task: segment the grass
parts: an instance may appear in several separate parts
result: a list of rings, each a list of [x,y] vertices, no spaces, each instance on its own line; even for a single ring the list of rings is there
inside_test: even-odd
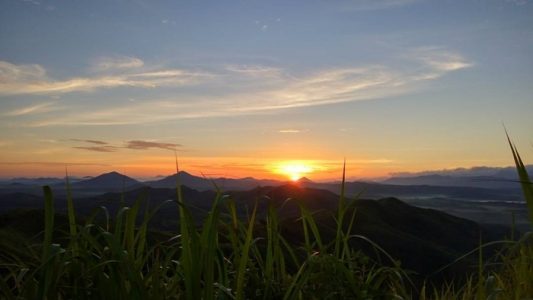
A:
[[[480,243],[480,247],[471,252],[464,255],[465,257],[477,251],[479,255],[478,272],[470,276],[463,285],[457,286],[450,284],[440,288],[434,288],[428,291],[424,287],[419,295],[419,299],[486,299],[490,300],[499,299],[533,299],[533,230],[524,234],[519,241],[514,241],[514,237],[509,240],[492,242],[506,245],[497,257],[489,262],[483,262],[481,253],[483,248],[491,245]],[[529,220],[533,229],[533,185],[525,166],[515,145],[511,140],[506,132],[507,139],[512,153],[519,180],[524,196],[529,215]]]
[[[533,295],[533,233],[526,234],[518,241],[501,241],[507,245],[495,259],[483,262],[482,249],[487,245],[480,242],[479,248],[464,256],[479,254],[478,272],[468,277],[464,283],[451,283],[436,287],[427,285],[418,290],[412,284],[407,272],[384,250],[366,237],[351,234],[357,212],[353,207],[354,202],[346,198],[344,191],[344,171],[338,208],[334,217],[336,221],[335,237],[333,241],[324,240],[312,212],[301,204],[299,224],[302,228],[303,236],[301,244],[286,240],[281,233],[281,222],[275,206],[269,201],[264,228],[258,228],[256,202],[246,218],[238,218],[235,202],[218,190],[212,206],[201,226],[197,226],[189,209],[184,203],[179,182],[176,185],[176,198],[151,210],[141,194],[132,207],[121,207],[112,219],[105,208],[100,208],[82,222],[76,216],[67,179],[68,229],[63,233],[54,231],[55,216],[52,191],[49,187],[43,187],[45,216],[43,239],[37,244],[27,246],[27,250],[13,256],[1,266],[0,294],[3,299],[235,299],[509,299],[524,299]],[[168,238],[154,238],[149,229],[150,220],[162,205],[176,205],[179,218],[179,230]],[[531,182],[516,148],[509,140],[530,213],[533,209]],[[374,261],[352,246],[354,240],[364,241],[389,260],[386,264]]]

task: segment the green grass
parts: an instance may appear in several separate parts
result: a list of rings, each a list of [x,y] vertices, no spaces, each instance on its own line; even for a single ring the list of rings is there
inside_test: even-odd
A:
[[[533,230],[524,234],[519,241],[515,241],[513,236],[510,240],[482,244],[478,249],[464,255],[461,259],[476,252],[479,253],[478,272],[468,277],[465,283],[459,286],[451,284],[442,287],[430,289],[422,288],[419,299],[484,299],[491,300],[500,299],[504,300],[511,299],[533,299]],[[529,214],[530,223],[533,229],[533,184],[527,172],[526,168],[516,147],[506,132],[507,139],[512,153],[519,180],[524,196]],[[497,257],[490,262],[483,262],[481,253],[485,247],[496,243],[507,244]]]
[[[176,198],[150,210],[142,194],[131,207],[121,207],[112,219],[105,208],[99,208],[82,223],[76,215],[67,179],[68,229],[64,233],[54,231],[55,216],[52,191],[49,187],[44,187],[44,232],[39,243],[27,245],[3,260],[0,270],[0,294],[3,299],[281,299],[524,299],[533,295],[533,234],[527,233],[518,241],[501,241],[507,245],[496,258],[483,262],[481,253],[486,244],[464,256],[479,254],[478,272],[469,276],[464,283],[452,283],[436,287],[428,284],[419,290],[411,283],[407,272],[380,246],[363,236],[351,234],[357,212],[344,192],[344,169],[338,209],[334,216],[336,221],[335,237],[331,242],[323,238],[312,212],[301,204],[298,226],[302,226],[303,237],[301,243],[287,240],[283,237],[277,208],[269,202],[263,228],[258,228],[256,202],[246,218],[238,218],[235,202],[218,189],[212,207],[200,226],[195,222],[189,209],[184,203],[179,182],[176,185]],[[154,238],[149,229],[150,220],[162,205],[175,205],[180,227],[167,238]],[[515,146],[509,141],[530,212],[533,208],[529,178]],[[352,246],[352,240],[365,241],[389,261],[383,263],[374,261]]]

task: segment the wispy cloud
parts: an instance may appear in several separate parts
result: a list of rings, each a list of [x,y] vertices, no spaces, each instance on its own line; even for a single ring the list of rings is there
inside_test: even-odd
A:
[[[515,5],[520,6],[527,4],[528,4],[528,0],[505,0],[505,2],[510,3]]]
[[[83,139],[70,139],[71,141],[82,142],[93,144],[100,145],[107,145],[110,144],[104,141],[97,140]]]
[[[243,105],[233,109],[237,112],[249,112],[311,106],[383,98],[404,94],[415,89],[419,82],[437,79],[451,72],[474,66],[473,64],[457,53],[437,47],[428,47],[409,51],[405,58],[410,68],[399,69],[383,65],[377,65],[354,68],[340,68],[321,71],[306,77],[296,78],[287,78],[286,86],[275,90],[267,91],[258,95],[252,105]]]
[[[185,102],[176,99],[172,100],[158,100],[143,102],[133,102],[126,106],[107,107],[99,109],[93,109],[82,114],[63,115],[25,123],[25,126],[32,127],[59,126],[98,126],[121,125],[142,124],[155,123],[175,120],[180,119],[192,119],[210,117],[225,116],[238,113],[229,111],[227,106],[224,102],[210,101],[193,101]]]
[[[155,148],[170,150],[174,150],[181,146],[180,144],[168,143],[155,142],[138,140],[131,140],[133,141],[128,141],[125,146],[125,148],[137,150],[145,150]]]
[[[70,141],[80,142],[88,144],[93,144],[94,146],[89,145],[85,146],[75,146],[71,148],[77,149],[96,152],[104,152],[108,153],[112,152],[116,152],[122,149],[143,150],[156,149],[175,150],[183,145],[172,143],[168,143],[152,141],[134,140],[124,142],[122,146],[111,145],[107,142],[98,140],[84,139],[70,139]]]
[[[28,3],[35,5],[39,5],[42,4],[38,1],[30,0],[21,0],[21,2]]]
[[[393,160],[383,158],[381,159],[375,159],[357,160],[351,160],[350,163],[357,164],[386,164],[394,162]]]
[[[77,146],[72,148],[78,149],[96,152],[115,152],[117,151],[117,147],[111,146]]]
[[[423,47],[416,49],[412,50],[408,55],[423,62],[427,66],[438,72],[447,72],[454,71],[466,68],[473,66],[473,63],[468,61],[463,57],[457,53],[451,52],[446,50],[439,47]]]
[[[96,152],[105,152],[103,153],[115,152],[120,149],[118,148],[120,147],[113,146],[108,143],[104,141],[99,140],[83,139],[69,139],[69,141],[80,142],[82,143],[96,145],[94,146],[75,146],[71,148],[76,149],[89,151]]]
[[[416,2],[420,2],[422,0],[358,0],[354,1],[350,0],[351,1],[342,1],[336,4],[343,10],[346,11],[364,11],[379,10],[410,5]]]
[[[277,131],[280,133],[285,134],[296,134],[301,132],[301,130],[295,129],[282,129]]]
[[[46,73],[45,69],[41,66],[37,64],[16,65],[5,61],[0,61],[0,84],[6,82],[16,81],[20,81],[29,82],[38,80],[45,77]]]
[[[42,66],[34,64],[26,65],[18,65],[3,61],[0,61],[0,95],[35,94],[60,94],[83,91],[85,92],[105,88],[129,87],[152,88],[163,86],[178,86],[196,83],[210,76],[207,72],[200,72],[177,69],[163,69],[113,75],[109,75],[101,74],[97,76],[89,77],[78,77],[61,80],[52,79],[48,77],[45,70]],[[124,62],[122,67],[135,64],[135,62]],[[112,65],[109,63],[107,67],[111,69]]]
[[[471,62],[458,53],[439,47],[427,47],[408,50],[398,57],[399,63],[392,65],[373,65],[327,69],[305,74],[294,74],[274,68],[253,66],[249,67],[237,66],[227,67],[217,76],[216,85],[206,82],[199,86],[203,89],[222,92],[202,94],[198,92],[184,96],[161,99],[153,98],[131,102],[127,105],[107,105],[100,107],[93,107],[82,114],[64,114],[49,118],[28,122],[24,125],[33,127],[64,125],[87,126],[142,124],[163,122],[172,120],[270,113],[278,110],[375,99],[390,98],[418,90],[428,82],[436,80],[450,73],[459,71],[474,66]],[[180,71],[161,70],[127,75],[129,82],[136,81],[146,86],[153,80],[164,82],[173,76],[180,77]],[[244,74],[248,78],[245,83],[237,80]],[[260,74],[277,74],[276,77],[260,76]],[[232,88],[236,83],[240,83],[242,88]],[[227,86],[232,86],[229,92],[223,88]]]
[[[53,166],[110,166],[109,164],[93,163],[70,162],[53,162],[31,161],[22,161],[20,162],[0,162],[0,165],[26,165]]]
[[[378,98],[389,93],[382,88],[388,87],[390,92],[397,92],[397,87],[403,85],[401,77],[394,71],[385,67],[377,66],[370,66],[370,67],[338,69],[329,70],[318,72],[310,76],[296,80],[282,89],[270,92],[267,99],[274,99],[276,100],[266,102],[265,105],[258,105],[254,107],[243,107],[244,110],[273,109],[300,107],[327,104],[350,101],[354,101],[371,98]]]
[[[104,71],[115,70],[119,70],[139,68],[144,66],[144,61],[140,59],[135,57],[121,56],[115,57],[103,57],[96,59],[91,67],[91,70],[100,72]]]
[[[4,114],[7,116],[19,116],[33,114],[43,113],[58,110],[59,108],[52,106],[56,103],[52,102],[48,102],[44,103],[39,103],[28,106],[13,110]]]
[[[256,77],[278,77],[282,76],[282,69],[273,67],[258,65],[226,65],[225,67],[228,71],[247,76]]]

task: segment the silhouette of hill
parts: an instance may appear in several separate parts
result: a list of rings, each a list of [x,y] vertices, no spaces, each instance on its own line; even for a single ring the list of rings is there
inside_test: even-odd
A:
[[[517,174],[515,166],[502,167],[498,167],[478,166],[477,167],[467,168],[462,168],[439,170],[431,170],[416,172],[403,172],[391,173],[392,177],[413,177],[431,175],[438,175],[456,177],[494,177],[515,180],[517,179]],[[533,165],[526,165],[527,173],[533,173]]]
[[[393,177],[382,181],[382,183],[398,185],[420,185],[443,186],[466,187],[474,187],[490,189],[520,189],[520,187],[517,183],[517,179],[510,179],[505,177],[489,176],[457,176],[432,174],[430,175],[425,175],[409,177]]]
[[[520,189],[493,189],[464,186],[442,186],[420,185],[397,185],[377,183],[361,182],[346,182],[345,187],[347,193],[353,195],[363,193],[363,197],[378,198],[392,197],[407,198],[444,198],[455,199],[478,200],[522,201],[523,197]],[[335,184],[323,183],[316,183],[305,185],[336,192],[340,191],[340,183]]]
[[[37,185],[47,185],[56,184],[61,182],[65,182],[63,178],[48,177],[31,178],[21,177],[16,177],[18,178],[13,178],[5,181],[7,182],[16,184]]]
[[[459,178],[442,175],[426,175],[417,177],[401,177],[388,179],[385,183],[365,182],[346,182],[346,193],[351,194],[357,194],[362,192],[365,197],[373,198],[398,197],[406,199],[439,198],[470,200],[522,201],[523,197],[518,183],[507,180],[503,181],[493,177]],[[313,188],[328,190],[338,194],[340,190],[340,183],[324,183],[316,182],[304,177],[295,182],[264,179],[257,179],[249,177],[243,178],[206,178],[193,175],[184,171],[180,171],[178,176],[181,184],[200,191],[214,190],[218,188],[223,191],[246,191],[259,187],[284,185],[288,183]],[[111,172],[88,179],[72,182],[71,186],[80,195],[95,195],[107,192],[114,192],[133,189],[143,186],[147,186],[155,188],[175,188],[177,179],[176,174],[154,181],[141,182],[116,172]],[[11,184],[3,183],[0,187],[0,194],[5,194],[17,192],[39,195],[40,191],[39,185]],[[65,193],[64,181],[53,185],[56,189],[56,193],[60,194]],[[484,185],[491,185],[491,188],[485,188]]]
[[[299,178],[296,182],[300,184],[313,184],[314,182],[308,178],[306,177],[303,177]]]
[[[171,175],[160,180],[144,182],[145,185],[156,188],[175,188],[178,177],[181,184],[200,191],[213,190],[217,187],[225,191],[234,190],[248,190],[260,186],[275,186],[285,183],[277,180],[268,180],[257,179],[250,177],[234,179],[232,178],[206,178],[195,176],[184,171],[180,171],[178,176],[175,174]]]
[[[93,178],[73,183],[71,187],[80,188],[85,188],[89,189],[91,188],[98,189],[111,188],[113,189],[125,187],[127,188],[140,185],[140,182],[134,179],[122,174],[113,171],[108,173],[102,174]]]

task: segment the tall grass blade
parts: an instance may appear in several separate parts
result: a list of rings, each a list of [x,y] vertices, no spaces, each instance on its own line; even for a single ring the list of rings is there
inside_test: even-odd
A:
[[[71,237],[75,236],[77,231],[76,224],[76,219],[71,190],[71,186],[67,168],[66,170],[65,168],[66,189],[67,195],[67,205],[69,224],[69,228]]]
[[[42,268],[40,271],[41,275],[40,276],[38,292],[38,298],[43,299],[47,296],[52,279],[52,267],[49,262],[50,262],[54,224],[54,217],[55,213],[54,206],[52,190],[49,186],[43,186],[44,200],[45,200],[44,207],[44,237],[42,247],[42,259],[41,257]]]
[[[49,256],[50,247],[52,243],[53,230],[54,226],[54,216],[55,212],[54,208],[53,195],[51,188],[48,186],[44,186],[43,188],[45,204],[44,210],[45,214],[44,234],[43,247],[43,261],[47,260]]]
[[[258,204],[256,201],[253,209],[246,232],[244,244],[242,246],[241,254],[238,266],[236,277],[236,293],[235,298],[238,300],[244,299],[244,286],[246,274],[246,268],[248,264],[250,259],[248,254],[252,243],[253,232]]]
[[[341,186],[340,197],[338,207],[338,211],[336,219],[337,223],[338,223],[337,228],[335,243],[335,256],[338,257],[340,256],[340,245],[342,238],[342,230],[344,221],[345,209],[345,185],[346,163],[346,159],[344,159],[343,165]]]
[[[512,142],[506,130],[507,139],[513,155],[513,157],[518,174],[524,196],[528,209],[529,221],[533,227],[533,183],[530,178],[528,174],[527,170],[520,156],[516,147]]]

